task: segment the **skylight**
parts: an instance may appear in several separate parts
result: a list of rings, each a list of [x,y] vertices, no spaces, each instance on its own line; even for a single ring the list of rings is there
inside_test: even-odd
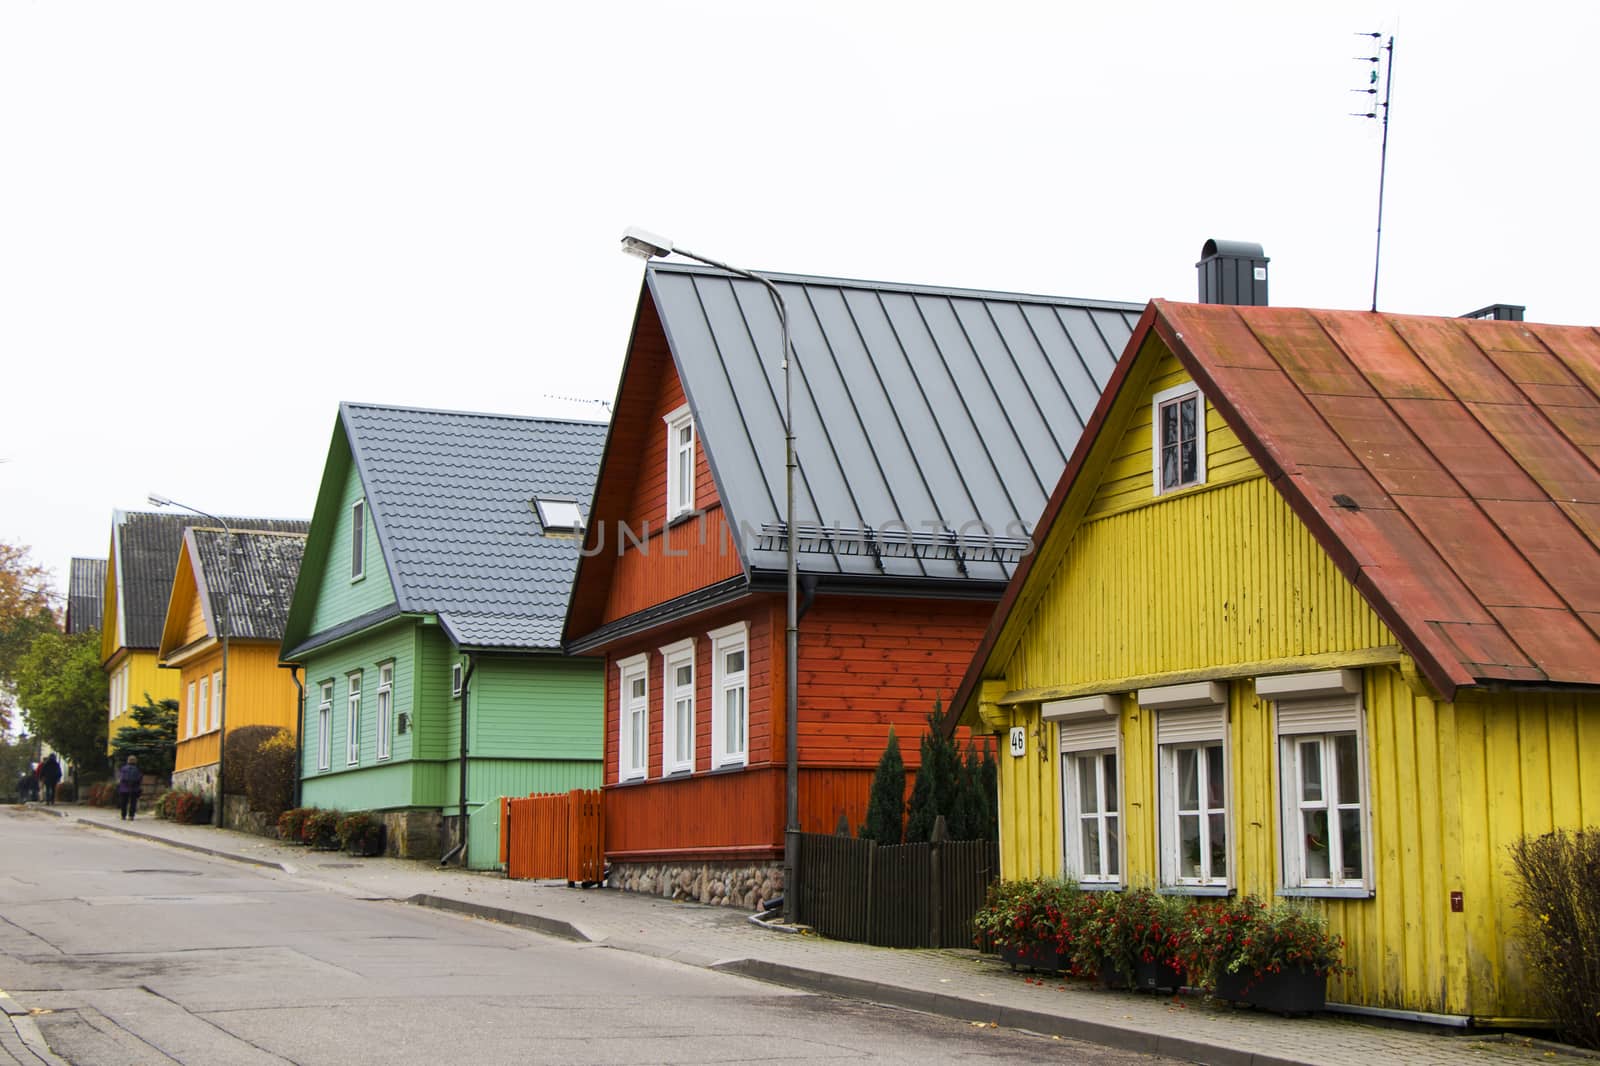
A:
[[[570,500],[543,498],[536,497],[533,501],[541,524],[545,532],[575,532],[583,526],[583,514],[577,502]]]

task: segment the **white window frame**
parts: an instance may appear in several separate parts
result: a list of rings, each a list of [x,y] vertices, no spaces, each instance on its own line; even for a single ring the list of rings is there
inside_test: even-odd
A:
[[[214,730],[222,728],[223,716],[223,703],[226,695],[222,683],[222,673],[220,669],[212,673],[212,715],[211,728]]]
[[[668,522],[695,509],[695,444],[697,436],[689,406],[684,404],[663,417],[666,427],[666,486],[667,500],[666,515]],[[680,458],[686,451],[687,457],[681,466],[684,471],[683,483],[679,484],[676,475],[680,468]],[[686,443],[679,440],[683,429],[689,430],[689,438]]]
[[[347,765],[354,766],[358,765],[360,760],[360,724],[362,689],[362,671],[358,670],[346,674],[347,690],[347,725],[346,729]]]
[[[327,680],[320,683],[320,700],[318,708],[318,771],[328,771],[331,767],[332,736],[331,732],[332,710],[334,690],[334,681]]]
[[[663,661],[662,701],[661,720],[663,724],[663,774],[693,773],[695,769],[697,720],[696,715],[696,639],[691,637],[659,648]],[[690,671],[687,685],[680,685],[677,674],[685,666]]]
[[[1278,757],[1276,786],[1279,803],[1279,895],[1312,897],[1365,898],[1374,895],[1374,850],[1362,678],[1359,670],[1335,670],[1257,678],[1257,697],[1274,702],[1273,720]],[[1303,819],[1307,810],[1327,811],[1329,876],[1315,878],[1307,873],[1306,837]],[[1344,844],[1342,826],[1336,811],[1355,810],[1361,837],[1359,878],[1342,876]],[[1320,741],[1322,800],[1306,801],[1301,796],[1302,743]],[[1356,747],[1357,796],[1345,797],[1339,791],[1336,755],[1337,739],[1352,736]]]
[[[391,744],[394,663],[390,662],[379,664],[379,682],[377,692],[377,713],[376,732],[377,760],[388,760],[392,753]]]
[[[199,680],[199,699],[197,715],[197,719],[202,733],[210,732],[211,728],[209,724],[210,689],[210,675],[203,675]]]
[[[1228,713],[1228,686],[1210,681],[1138,690],[1139,706],[1156,711],[1156,773],[1158,809],[1159,883],[1163,891],[1197,894],[1224,894],[1232,888],[1237,862],[1237,832],[1235,827]],[[1181,813],[1198,819],[1202,877],[1182,877],[1178,766],[1181,752],[1196,751],[1196,810]],[[1221,747],[1221,807],[1213,808],[1206,801],[1211,772],[1206,749]],[[1226,839],[1222,850],[1224,869],[1219,873],[1211,868],[1210,816],[1221,814]]]
[[[618,704],[618,782],[641,780],[648,778],[649,707],[648,655],[641,653],[616,662],[619,675]],[[643,679],[643,695],[632,695],[633,682]],[[637,734],[634,727],[637,720]]]
[[[1062,777],[1062,874],[1075,880],[1082,888],[1115,889],[1123,886],[1126,866],[1125,801],[1120,720],[1121,702],[1118,696],[1107,694],[1076,699],[1049,702],[1041,706],[1041,718],[1058,726],[1058,747]],[[1085,820],[1095,823],[1102,871],[1092,874],[1085,870],[1081,828]],[[1092,760],[1095,770],[1095,810],[1086,813],[1079,775],[1080,764]],[[1107,805],[1107,756],[1112,758],[1116,803]],[[1105,857],[1115,848],[1115,871],[1106,871]]]
[[[197,688],[195,680],[191,680],[187,683],[186,694],[186,712],[185,716],[186,726],[185,740],[197,736]]]
[[[712,662],[711,769],[749,765],[750,671],[749,622],[739,622],[709,632]],[[728,699],[737,692],[742,719],[734,738],[743,742],[740,746],[729,744]],[[730,673],[725,668],[725,657],[734,650],[744,652],[744,669]]]
[[[351,553],[351,582],[363,580],[365,572],[365,530],[366,502],[364,497],[353,502],[351,509],[352,526],[350,547]]]
[[[452,697],[458,697],[462,694],[464,682],[463,680],[464,674],[462,662],[455,662],[451,668],[451,693]]]
[[[1207,475],[1206,456],[1207,433],[1206,426],[1207,406],[1205,398],[1195,382],[1186,382],[1157,392],[1152,399],[1151,413],[1152,423],[1152,436],[1151,451],[1154,495],[1159,496],[1189,489],[1206,484]],[[1194,480],[1164,487],[1162,472],[1162,454],[1164,449],[1161,414],[1164,408],[1183,401],[1192,395],[1196,401],[1196,476]],[[1182,475],[1180,454],[1180,480]]]

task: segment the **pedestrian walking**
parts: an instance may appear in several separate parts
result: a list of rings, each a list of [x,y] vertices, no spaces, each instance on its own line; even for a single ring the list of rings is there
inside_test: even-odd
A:
[[[52,752],[48,754],[38,768],[37,775],[43,789],[44,801],[47,805],[54,805],[57,786],[63,775],[63,771],[56,754]]]
[[[119,769],[117,777],[117,784],[122,820],[131,820],[135,818],[140,795],[143,774],[138,765],[136,756],[129,755],[124,766]]]

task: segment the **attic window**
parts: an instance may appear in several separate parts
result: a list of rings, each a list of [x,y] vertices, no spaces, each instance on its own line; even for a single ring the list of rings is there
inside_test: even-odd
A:
[[[533,502],[543,530],[547,533],[568,533],[575,532],[583,526],[583,517],[580,507],[575,501],[559,499],[535,498]]]
[[[1152,401],[1152,451],[1155,495],[1159,495],[1204,483],[1206,479],[1205,402],[1196,385],[1190,382],[1157,392]]]

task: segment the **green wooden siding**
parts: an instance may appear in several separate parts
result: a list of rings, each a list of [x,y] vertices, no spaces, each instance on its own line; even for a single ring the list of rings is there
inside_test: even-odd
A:
[[[318,589],[310,626],[311,634],[322,632],[350,619],[392,604],[396,598],[384,562],[370,508],[366,508],[365,529],[364,578],[351,580],[351,551],[352,505],[365,494],[353,461],[348,468],[337,511],[337,522],[328,543],[328,551],[321,573],[317,575]]]
[[[602,661],[551,656],[513,658],[484,656],[479,659],[472,685],[471,750],[485,757],[531,757],[543,759],[601,760],[604,719],[604,682]]]

